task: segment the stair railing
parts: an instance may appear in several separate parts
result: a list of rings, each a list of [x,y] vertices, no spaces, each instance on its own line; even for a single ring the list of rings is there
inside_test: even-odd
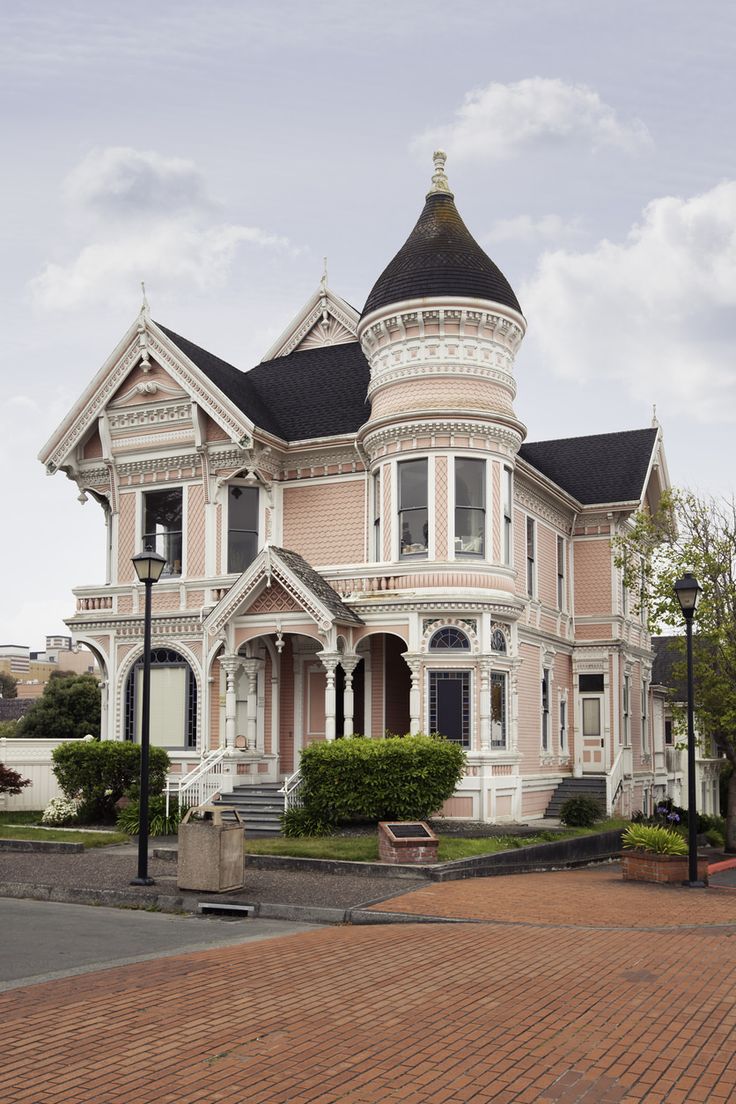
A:
[[[302,807],[303,801],[302,802],[301,788],[304,780],[300,769],[297,769],[292,775],[288,776],[280,790],[278,792],[284,795],[284,809],[287,813],[290,809]]]
[[[226,746],[205,752],[198,766],[184,776],[167,776],[165,794],[165,806],[167,819],[169,814],[171,796],[178,798],[178,808],[198,806],[209,802],[227,786],[227,777],[223,762],[229,755],[229,750]]]
[[[625,761],[625,748],[621,747],[609,771],[606,772],[606,815],[611,816],[613,812],[613,806],[619,791],[623,785]]]

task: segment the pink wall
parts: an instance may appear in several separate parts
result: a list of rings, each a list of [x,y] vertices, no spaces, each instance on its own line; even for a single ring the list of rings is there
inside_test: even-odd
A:
[[[575,541],[573,545],[575,582],[575,613],[580,616],[592,615],[599,613],[609,614],[612,608],[611,579],[612,554],[609,539]]]
[[[283,546],[297,552],[313,565],[333,563],[350,563],[363,562],[365,542],[365,486],[363,480],[335,481],[335,483],[310,486],[308,482],[284,489]]]
[[[541,675],[539,648],[522,642],[518,648],[522,662],[519,670],[518,681],[519,737],[519,750],[524,758],[524,768],[528,770],[539,764],[541,745]]]

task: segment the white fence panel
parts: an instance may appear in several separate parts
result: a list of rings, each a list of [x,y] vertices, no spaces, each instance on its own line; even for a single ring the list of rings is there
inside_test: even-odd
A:
[[[22,777],[31,779],[31,785],[23,789],[20,795],[0,795],[0,809],[9,811],[18,810],[39,810],[44,808],[52,798],[63,796],[53,771],[51,753],[59,744],[73,741],[42,739],[0,738],[0,762],[18,772]]]

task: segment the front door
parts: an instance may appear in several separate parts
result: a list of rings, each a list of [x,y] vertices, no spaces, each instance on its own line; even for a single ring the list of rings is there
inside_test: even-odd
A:
[[[603,698],[599,696],[581,698],[582,726],[582,767],[585,773],[602,773],[605,769],[605,741],[603,727]]]

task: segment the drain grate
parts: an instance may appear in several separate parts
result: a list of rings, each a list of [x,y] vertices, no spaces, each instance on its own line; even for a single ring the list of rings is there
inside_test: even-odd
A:
[[[198,912],[201,914],[226,916],[232,918],[247,918],[255,915],[255,905],[218,901],[200,901],[197,905]]]

